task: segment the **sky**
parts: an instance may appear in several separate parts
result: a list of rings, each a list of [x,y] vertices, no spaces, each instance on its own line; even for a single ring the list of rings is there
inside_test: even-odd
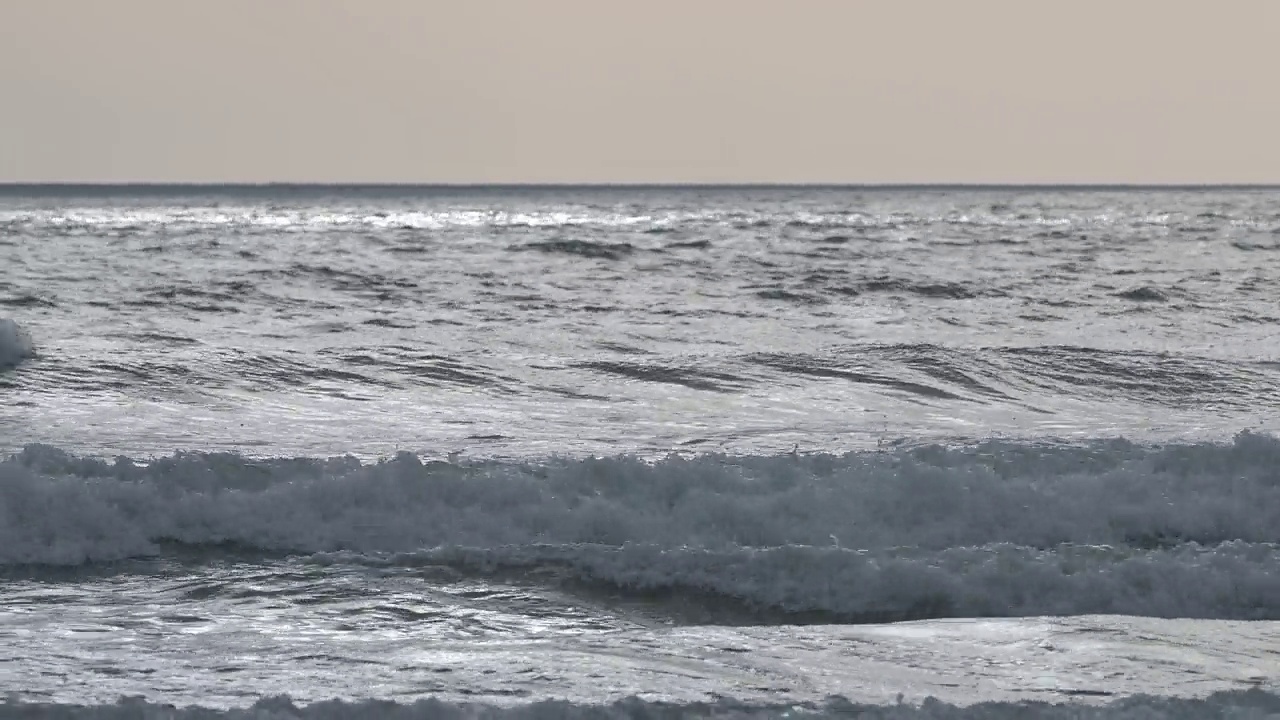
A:
[[[1280,183],[1280,2],[1271,0],[632,0],[9,0],[0,3],[0,182],[767,183]]]

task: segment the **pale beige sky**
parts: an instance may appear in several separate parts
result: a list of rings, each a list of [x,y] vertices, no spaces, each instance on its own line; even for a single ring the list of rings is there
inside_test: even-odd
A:
[[[0,0],[0,181],[635,182],[1010,182],[1233,183],[1280,182],[1280,0],[537,0]]]

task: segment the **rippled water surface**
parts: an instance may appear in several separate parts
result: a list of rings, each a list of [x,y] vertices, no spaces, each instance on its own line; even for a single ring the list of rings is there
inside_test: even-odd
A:
[[[1039,192],[792,190],[307,191],[207,194],[7,196],[0,205],[0,306],[33,335],[41,356],[4,381],[10,401],[1,416],[21,437],[107,453],[233,448],[276,454],[426,452],[501,455],[720,448],[736,451],[848,448],[883,438],[957,436],[1227,436],[1243,428],[1273,428],[1280,394],[1280,254],[1280,213],[1275,192]]]

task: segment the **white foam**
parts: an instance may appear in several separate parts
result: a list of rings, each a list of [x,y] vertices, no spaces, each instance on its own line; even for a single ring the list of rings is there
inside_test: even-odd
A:
[[[785,611],[812,610],[866,616],[1107,612],[1234,618],[1280,617],[1280,548],[1280,440],[1247,432],[1228,445],[1181,445],[1151,449],[1121,441],[1066,448],[992,442],[961,450],[939,447],[848,455],[670,458],[651,463],[628,457],[531,463],[424,464],[410,454],[365,466],[354,459],[253,460],[226,454],[180,454],[142,466],[124,458],[108,464],[35,445],[0,465],[0,563],[78,564],[160,553],[164,541],[201,545],[223,543],[270,552],[339,553],[394,562],[446,562],[480,572],[555,566],[576,576],[634,588],[693,589]]]
[[[548,228],[584,226],[618,228],[660,226],[688,222],[723,222],[735,216],[722,211],[666,211],[657,215],[620,213],[578,205],[526,211],[454,207],[412,209],[388,212],[383,208],[348,206],[343,210],[325,206],[299,206],[294,208],[224,205],[219,207],[163,207],[106,208],[98,207],[62,208],[55,210],[0,210],[0,223],[34,226],[38,228],[89,228],[99,231],[186,227],[217,230],[225,228],[322,231],[356,227],[441,230],[455,228]],[[754,220],[767,220],[774,216],[764,213],[738,213]]]
[[[15,321],[7,318],[0,318],[0,370],[8,369],[16,366],[25,359],[32,357],[34,353],[33,345],[29,336]]]
[[[389,720],[439,718],[450,720],[472,719],[575,718],[582,720],[618,720],[632,718],[822,718],[864,718],[868,720],[910,720],[979,718],[997,720],[1031,717],[1068,720],[1121,720],[1229,718],[1236,720],[1268,720],[1280,714],[1280,696],[1260,690],[1217,693],[1205,699],[1160,698],[1143,696],[1127,698],[1098,707],[1075,703],[1003,702],[961,707],[930,699],[919,705],[907,704],[884,706],[856,704],[837,697],[820,704],[752,705],[729,700],[684,704],[631,698],[603,706],[549,701],[506,707],[478,704],[462,704],[429,699],[404,704],[390,701],[332,701],[298,705],[285,696],[261,699],[249,707],[223,710],[194,707],[181,708],[139,699],[123,699],[114,705],[82,706],[7,701],[0,703],[0,720],[11,718],[172,718],[280,720],[381,717]]]

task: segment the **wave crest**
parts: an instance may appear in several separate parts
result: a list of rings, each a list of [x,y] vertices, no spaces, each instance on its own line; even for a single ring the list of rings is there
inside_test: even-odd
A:
[[[851,619],[1101,612],[1233,618],[1280,618],[1280,577],[1274,573],[1280,553],[1280,440],[1245,432],[1227,445],[1193,444],[1147,447],[1119,440],[1076,446],[1048,446],[991,441],[960,449],[940,446],[838,455],[706,456],[649,461],[628,457],[461,464],[422,461],[409,453],[369,465],[352,458],[256,460],[232,454],[182,453],[143,464],[124,457],[108,463],[35,444],[0,464],[0,565],[73,565],[163,554],[166,545],[230,545],[258,553],[332,553],[371,559],[394,554],[474,572],[562,569],[568,578],[632,590],[704,593],[779,612],[824,612]]]
[[[15,367],[24,360],[34,356],[34,349],[29,335],[13,320],[6,318],[0,318],[0,371]]]

